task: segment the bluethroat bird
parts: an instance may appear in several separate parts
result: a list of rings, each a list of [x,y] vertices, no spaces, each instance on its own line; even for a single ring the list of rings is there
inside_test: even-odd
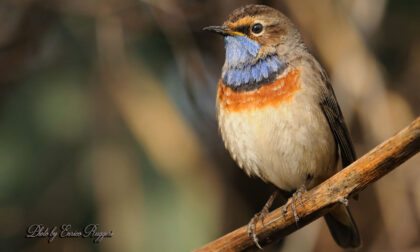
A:
[[[294,197],[302,190],[311,189],[337,172],[339,157],[344,168],[355,160],[355,152],[343,116],[332,88],[325,71],[307,49],[297,28],[286,16],[277,10],[263,5],[247,5],[233,11],[223,25],[206,27],[205,30],[217,33],[224,37],[226,56],[218,86],[216,105],[218,124],[225,145],[234,160],[249,176],[256,176],[286,191],[294,192]],[[354,221],[347,206],[339,203],[324,217],[334,239],[342,248],[354,248],[360,246],[360,237]],[[277,190],[270,198],[263,210],[252,218],[248,226],[248,235],[252,237],[256,245],[260,247],[255,231],[255,223],[263,220],[276,194]],[[299,219],[294,209],[296,221]]]

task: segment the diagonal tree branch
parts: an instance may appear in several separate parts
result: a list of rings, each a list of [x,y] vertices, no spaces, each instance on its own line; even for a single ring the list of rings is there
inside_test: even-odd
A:
[[[287,235],[302,227],[327,213],[332,206],[358,193],[369,185],[388,173],[417,153],[420,149],[420,117],[419,117],[407,127],[394,136],[376,147],[359,159],[315,188],[303,194],[301,198],[303,205],[297,199],[295,202],[296,208],[300,221],[296,225],[292,210],[289,208],[283,217],[282,213],[282,209],[279,208],[271,212],[264,221],[264,226],[259,222],[256,227],[258,237],[262,245],[266,245],[279,238]],[[195,251],[243,251],[252,248],[256,248],[252,240],[247,235],[247,226],[243,226]]]

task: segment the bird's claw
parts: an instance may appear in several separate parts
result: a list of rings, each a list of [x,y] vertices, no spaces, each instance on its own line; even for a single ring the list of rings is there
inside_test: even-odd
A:
[[[260,246],[259,241],[256,232],[256,225],[260,220],[262,224],[264,227],[264,222],[263,222],[265,217],[268,213],[268,211],[264,211],[264,208],[263,211],[260,212],[254,215],[254,217],[252,218],[248,224],[247,231],[248,237],[252,238],[255,245],[260,249],[262,249],[261,244]]]
[[[259,221],[261,222],[263,227],[264,227],[264,221],[265,217],[269,214],[269,209],[271,206],[278,193],[277,189],[270,197],[266,203],[263,208],[259,213],[255,214],[248,224],[247,231],[248,237],[252,237],[253,240],[256,246],[260,249],[262,249],[261,245],[259,243],[258,238],[256,232],[256,225]]]
[[[300,218],[296,210],[296,203],[295,205],[296,199],[297,199],[300,205],[303,205],[302,197],[302,193],[306,192],[306,190],[305,186],[301,186],[295,193],[294,192],[291,199],[290,197],[286,204],[282,207],[282,214],[284,218],[285,216],[285,215],[290,204],[295,220],[296,224],[299,222]]]
[[[301,206],[302,204],[303,206],[302,197],[302,193],[303,193],[307,192],[306,188],[304,185],[300,187],[294,194],[296,194],[298,200]]]

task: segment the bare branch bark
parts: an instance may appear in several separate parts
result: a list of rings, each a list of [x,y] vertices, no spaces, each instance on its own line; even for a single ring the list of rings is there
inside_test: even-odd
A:
[[[302,205],[297,199],[295,202],[297,212],[300,219],[299,223],[295,223],[293,213],[290,207],[283,217],[282,213],[282,209],[279,208],[271,212],[264,221],[264,226],[259,222],[256,227],[258,237],[262,245],[266,245],[279,238],[287,235],[302,227],[327,213],[331,207],[359,192],[369,185],[388,173],[417,153],[420,149],[420,116],[414,122],[397,134],[373,149],[368,153],[318,186],[307,192],[302,195]],[[245,225],[195,251],[243,251],[251,248],[255,248],[253,241],[247,235],[247,226]]]

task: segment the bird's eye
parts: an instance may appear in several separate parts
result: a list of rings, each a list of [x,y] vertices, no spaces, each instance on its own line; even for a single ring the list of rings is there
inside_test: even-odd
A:
[[[251,29],[251,30],[254,34],[258,34],[262,32],[263,28],[262,24],[258,23],[257,23],[253,25]]]

